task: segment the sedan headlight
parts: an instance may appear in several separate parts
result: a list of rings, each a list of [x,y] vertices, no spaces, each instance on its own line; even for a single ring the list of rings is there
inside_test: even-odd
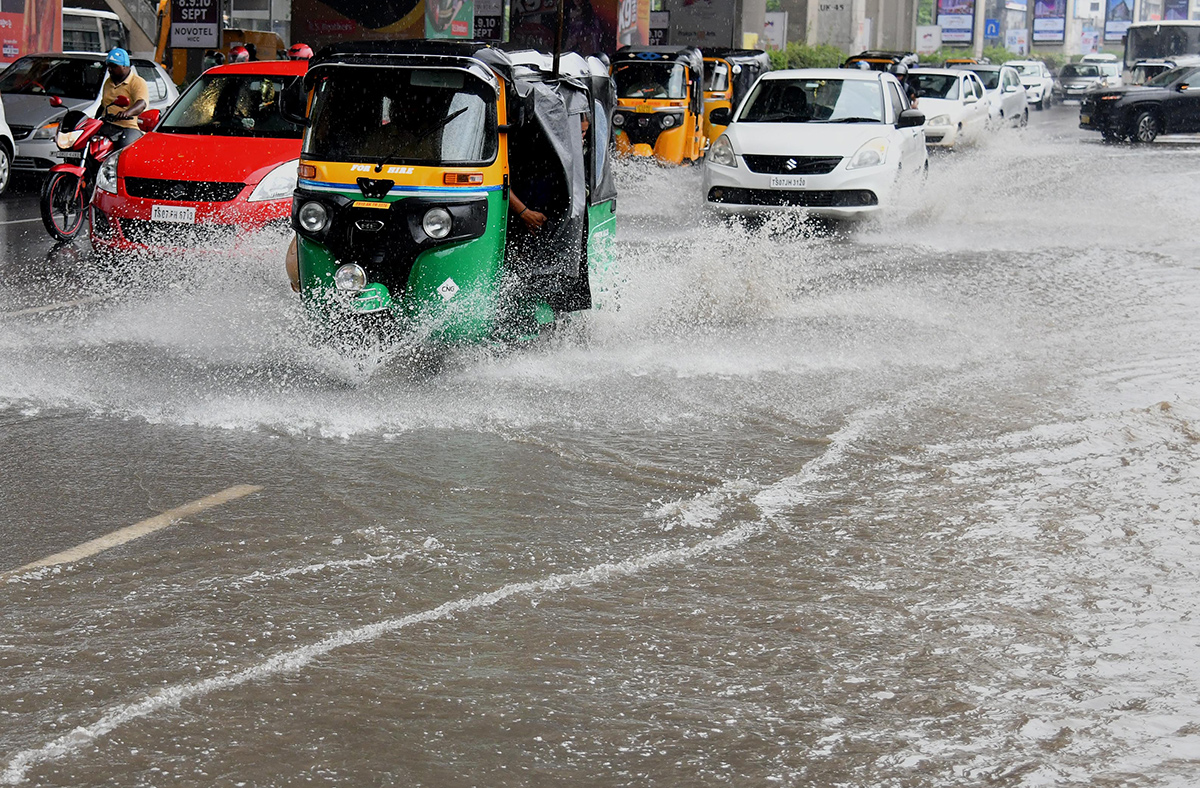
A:
[[[328,219],[328,212],[322,204],[314,201],[303,203],[298,212],[298,222],[304,230],[313,233],[319,232],[326,227]]]
[[[102,164],[98,171],[96,185],[101,190],[113,194],[117,194],[117,165],[120,152],[118,151],[107,158]]]
[[[713,143],[708,152],[708,156],[712,163],[727,167],[736,168],[737,166],[736,156],[728,136],[723,134]]]
[[[874,138],[863,144],[853,156],[847,166],[847,170],[877,166],[886,162],[887,142],[884,138]]]
[[[947,126],[951,125],[951,120],[949,114],[940,114],[928,120],[926,125],[933,126]]]
[[[31,136],[31,139],[38,140],[47,140],[54,139],[59,125],[60,119],[54,119],[35,130]]]
[[[248,201],[257,201],[276,200],[290,198],[297,185],[299,159],[293,159],[277,166],[263,178],[248,197]]]

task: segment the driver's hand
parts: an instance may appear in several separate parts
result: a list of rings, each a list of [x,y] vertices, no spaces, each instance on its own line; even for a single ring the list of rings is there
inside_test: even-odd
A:
[[[528,208],[520,217],[530,231],[536,232],[545,224],[547,217],[542,213]]]

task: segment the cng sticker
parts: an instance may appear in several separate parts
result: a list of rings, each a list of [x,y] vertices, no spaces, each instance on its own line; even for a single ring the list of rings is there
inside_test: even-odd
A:
[[[449,278],[437,288],[437,292],[447,301],[453,299],[460,289],[459,287],[452,278]]]

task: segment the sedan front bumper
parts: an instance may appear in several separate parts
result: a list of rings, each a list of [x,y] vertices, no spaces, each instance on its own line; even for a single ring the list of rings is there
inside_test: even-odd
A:
[[[128,251],[230,248],[245,234],[273,227],[289,231],[292,202],[291,198],[250,202],[246,198],[253,190],[253,185],[245,185],[234,199],[218,202],[198,202],[134,197],[126,191],[125,178],[119,178],[117,194],[97,190],[93,203],[91,235],[94,247],[106,251]],[[163,208],[183,209],[172,214],[175,221],[162,220]],[[154,214],[158,205],[160,217]]]
[[[855,218],[878,211],[886,202],[895,181],[896,168],[890,163],[846,172],[844,161],[831,173],[796,176],[783,176],[754,172],[748,169],[743,158],[739,155],[736,169],[706,161],[704,166],[703,189],[707,208],[723,214],[765,212],[802,208],[815,215],[843,219]]]

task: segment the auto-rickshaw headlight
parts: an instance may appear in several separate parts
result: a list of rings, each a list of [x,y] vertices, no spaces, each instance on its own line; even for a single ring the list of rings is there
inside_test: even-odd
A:
[[[615,127],[622,127],[625,122],[625,118],[624,114],[620,113],[614,113],[612,122]]]
[[[441,207],[433,207],[426,212],[422,220],[422,228],[426,235],[435,240],[444,238],[450,234],[452,225],[452,218],[449,211]]]
[[[679,120],[674,114],[668,113],[663,113],[660,117],[660,124],[663,129],[669,129],[676,125]]]
[[[298,215],[299,223],[306,231],[315,233],[324,229],[328,221],[328,213],[325,207],[319,202],[311,201],[303,204],[299,210]]]
[[[367,282],[366,272],[362,267],[356,264],[344,264],[337,269],[334,276],[334,283],[337,290],[349,292],[360,292],[365,289]]]

